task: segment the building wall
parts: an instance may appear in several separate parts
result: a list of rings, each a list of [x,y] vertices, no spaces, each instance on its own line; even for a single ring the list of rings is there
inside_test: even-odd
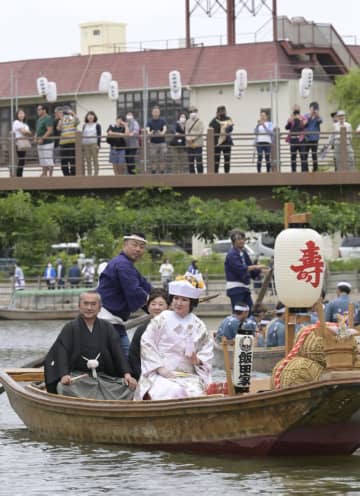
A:
[[[265,108],[272,108],[272,120],[274,125],[278,124],[282,133],[294,103],[300,104],[303,112],[307,111],[310,102],[316,100],[320,105],[320,110],[324,123],[322,127],[323,132],[332,130],[332,124],[329,113],[336,109],[336,105],[329,102],[329,94],[332,84],[323,82],[315,82],[309,98],[300,100],[297,80],[279,82],[279,92],[271,91],[271,86],[268,82],[249,84],[244,96],[240,99],[234,98],[233,85],[226,84],[216,86],[191,88],[190,99],[190,104],[199,107],[199,116],[203,121],[206,127],[215,114],[217,105],[225,105],[228,113],[232,118],[235,124],[234,133],[252,133],[257,121],[260,109]],[[78,95],[76,105],[77,113],[82,123],[87,110],[93,110],[97,115],[104,132],[109,124],[114,122],[117,112],[117,105],[115,101],[110,101],[105,94]],[[29,103],[37,104],[41,99],[19,99],[19,106]],[[59,95],[59,99],[64,100],[67,97]],[[8,106],[8,102],[3,101],[4,108]],[[61,105],[61,100],[56,103]]]
[[[207,124],[214,117],[217,105],[225,105],[228,113],[232,118],[235,124],[234,132],[241,133],[251,133],[256,125],[261,108],[272,108],[272,121],[283,133],[285,124],[289,116],[294,103],[298,103],[304,113],[308,111],[309,103],[316,100],[320,106],[320,112],[324,120],[323,131],[329,131],[333,128],[329,113],[336,109],[336,104],[329,102],[329,95],[333,84],[316,80],[308,99],[300,99],[297,80],[281,81],[277,92],[270,82],[250,83],[244,95],[241,99],[234,98],[233,85],[222,85],[210,87],[193,88],[191,92],[191,104],[197,106],[200,112],[201,119]]]
[[[270,91],[270,83],[255,83],[249,85],[244,95],[241,99],[237,99],[234,95],[233,85],[226,85],[210,87],[204,87],[193,89],[191,96],[191,103],[198,107],[204,122],[207,123],[215,116],[217,106],[221,105],[225,105],[227,109],[227,113],[231,116],[235,124],[234,132],[239,133],[252,133],[257,121],[259,114],[261,108],[272,108],[275,110],[275,93]],[[279,103],[286,99],[287,89],[287,82],[280,85]],[[276,111],[273,111],[272,119],[274,120]],[[283,109],[283,104],[279,107]]]
[[[87,112],[91,110],[95,112],[98,117],[98,121],[102,127],[102,134],[105,134],[107,129],[109,125],[114,123],[116,118],[116,113],[117,106],[115,101],[111,101],[105,94],[95,94],[91,95],[82,95],[78,97],[77,108],[77,113],[79,118],[82,124],[84,122],[84,118]]]
[[[117,51],[121,51],[125,49],[126,41],[126,24],[122,23],[98,22],[93,22],[89,23],[80,24],[80,35],[81,55],[96,54],[113,53]]]

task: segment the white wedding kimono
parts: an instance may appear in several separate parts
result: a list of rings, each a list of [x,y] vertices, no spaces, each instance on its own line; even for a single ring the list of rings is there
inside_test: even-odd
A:
[[[146,392],[154,400],[191,397],[203,395],[207,386],[211,381],[211,373],[213,353],[213,343],[209,336],[205,325],[198,317],[190,312],[184,319],[171,310],[165,310],[150,322],[141,339],[141,366],[142,372],[135,395],[135,399],[143,399]],[[158,367],[164,367],[175,374],[175,378],[166,378],[157,373]],[[194,351],[201,362],[199,366],[192,365],[190,358]]]

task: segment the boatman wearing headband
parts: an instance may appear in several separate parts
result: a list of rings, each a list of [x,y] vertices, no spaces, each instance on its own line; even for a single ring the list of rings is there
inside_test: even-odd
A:
[[[268,325],[266,333],[266,347],[270,347],[285,346],[285,307],[280,301],[276,306],[275,315],[276,313],[276,318],[271,321]]]
[[[249,313],[249,306],[242,302],[238,302],[234,307],[233,314],[225,318],[221,323],[216,333],[215,338],[218,343],[221,343],[222,337],[225,336],[229,340],[233,340],[237,334],[241,332],[243,325],[247,322]],[[256,328],[256,323],[253,327]]]
[[[101,296],[103,305],[99,317],[112,323],[119,334],[122,348],[127,357],[129,348],[129,339],[126,331],[124,327],[124,322],[129,319],[130,314],[137,311],[145,305],[153,286],[139,273],[134,264],[143,256],[147,242],[143,233],[132,233],[124,237],[124,243],[123,248],[119,255],[108,262],[107,266],[100,275],[97,291]]]
[[[341,316],[348,312],[350,300],[351,284],[345,281],[338,283],[336,291],[338,297],[326,304],[325,311],[325,318],[326,322],[334,322],[338,323]]]
[[[226,281],[226,295],[230,298],[233,311],[236,304],[241,301],[248,305],[249,309],[249,313],[251,313],[252,301],[250,287],[250,281],[258,276],[262,270],[266,270],[269,268],[264,265],[254,265],[251,260],[244,246],[245,244],[245,234],[238,229],[233,229],[230,233],[230,238],[233,246],[229,251],[224,262]]]

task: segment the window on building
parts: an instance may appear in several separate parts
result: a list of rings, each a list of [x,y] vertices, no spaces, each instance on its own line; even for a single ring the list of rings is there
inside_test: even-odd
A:
[[[150,90],[148,93],[148,102],[145,120],[146,122],[151,116],[151,108],[155,105],[159,105],[161,112],[161,116],[167,121],[169,130],[173,130],[175,126],[179,113],[182,111],[188,112],[190,104],[190,92],[186,89],[182,91],[182,97],[180,101],[173,101],[169,90],[160,89],[158,90]],[[128,111],[132,111],[134,115],[142,127],[144,124],[144,108],[143,110],[144,95],[142,91],[130,92],[120,93],[118,103],[118,113],[125,116]]]
[[[101,32],[101,30],[99,29],[94,29],[93,32],[93,36],[100,36]]]

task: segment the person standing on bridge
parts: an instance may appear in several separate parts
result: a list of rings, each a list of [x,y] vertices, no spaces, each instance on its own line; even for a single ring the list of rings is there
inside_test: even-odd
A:
[[[43,104],[38,104],[37,109],[38,119],[36,125],[36,137],[38,156],[39,163],[42,167],[41,177],[46,176],[53,176],[54,160],[53,156],[54,154],[54,142],[52,138],[54,131],[54,120],[48,113],[47,107]]]
[[[214,129],[215,151],[215,173],[218,173],[221,159],[221,153],[223,154],[224,164],[224,172],[229,174],[230,170],[231,146],[233,145],[233,141],[231,135],[234,126],[231,118],[227,115],[226,108],[224,105],[217,107],[216,115],[209,124],[209,127]]]
[[[261,174],[261,169],[263,156],[265,156],[266,170],[268,173],[271,172],[271,148],[273,137],[273,125],[269,118],[268,112],[263,109],[260,113],[260,117],[254,130],[255,134],[255,142],[257,154],[257,172]]]
[[[319,112],[319,104],[316,102],[311,102],[309,108],[309,113],[305,114],[306,123],[305,132],[306,154],[306,158],[307,164],[310,151],[312,155],[313,173],[318,170],[318,158],[317,154],[318,150],[318,145],[320,137],[320,126],[322,122]]]
[[[204,125],[198,114],[198,109],[194,107],[191,107],[190,110],[189,118],[186,122],[185,126],[186,146],[188,156],[189,172],[191,174],[203,174],[203,159],[202,155],[203,149],[203,143]]]
[[[304,139],[304,129],[307,122],[304,116],[300,112],[300,107],[296,103],[293,107],[293,111],[286,124],[285,129],[289,131],[286,141],[290,144],[291,164],[291,171],[296,172],[297,153],[301,154],[300,155],[301,163],[301,172],[308,172],[306,145]]]

